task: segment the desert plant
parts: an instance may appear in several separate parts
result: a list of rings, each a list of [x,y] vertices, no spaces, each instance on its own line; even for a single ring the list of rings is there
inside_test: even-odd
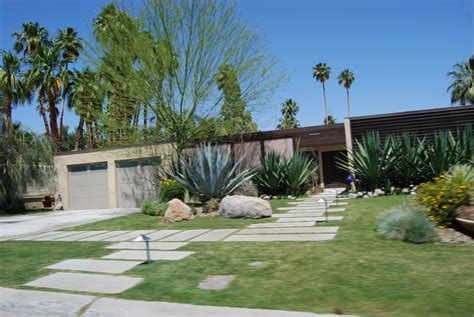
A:
[[[234,192],[240,185],[249,180],[254,176],[255,172],[249,169],[238,172],[242,159],[234,163],[233,157],[229,151],[224,151],[218,147],[214,147],[209,144],[202,144],[198,146],[194,155],[189,161],[182,157],[179,158],[181,164],[184,172],[175,171],[177,173],[168,175],[177,181],[193,195],[202,202],[206,202],[213,198],[221,198]]]
[[[395,137],[392,141],[393,152],[399,153],[399,159],[395,164],[393,173],[390,179],[387,180],[391,185],[385,188],[389,190],[392,184],[397,187],[403,188],[413,184],[417,184],[424,179],[422,168],[422,160],[424,156],[426,143],[424,138],[417,138],[414,134],[404,133],[399,137]]]
[[[286,184],[285,180],[286,174],[285,170],[286,164],[284,160],[277,154],[273,152],[269,152],[261,161],[261,166],[252,181],[253,181],[258,190],[260,194],[277,195],[283,194],[286,190]]]
[[[404,206],[400,207],[397,207],[381,215],[381,216],[378,220],[376,230],[378,235],[386,239],[397,240],[415,243],[426,243],[436,241],[437,235],[435,225],[429,220],[421,214],[417,213],[409,207]]]
[[[294,195],[300,195],[305,192],[311,180],[311,178],[318,168],[311,158],[305,157],[303,154],[299,153],[294,154],[291,159],[286,159],[271,151],[261,162],[261,166],[253,180],[260,194],[275,195],[273,196],[293,194]]]
[[[286,168],[286,176],[285,181],[289,191],[285,194],[299,195],[303,194],[306,190],[311,180],[311,176],[315,174],[318,167],[313,163],[312,159],[304,156],[300,153],[296,153],[292,158],[287,161]]]
[[[375,188],[383,186],[390,177],[395,174],[395,169],[399,161],[400,154],[399,147],[395,146],[396,140],[391,136],[387,136],[384,143],[382,143],[378,132],[371,131],[362,136],[362,141],[356,140],[356,145],[354,149],[351,153],[347,153],[343,159],[337,161],[337,165],[350,173],[354,172],[359,180],[361,181],[361,185],[364,189],[373,191]]]
[[[184,199],[185,193],[185,188],[174,179],[165,179],[160,182],[160,189],[159,196],[161,200],[162,201],[166,202],[171,200],[175,198],[182,200]]]
[[[166,210],[168,206],[169,205],[165,202],[161,202],[158,200],[147,200],[142,203],[141,208],[142,213],[152,216],[164,216]]]

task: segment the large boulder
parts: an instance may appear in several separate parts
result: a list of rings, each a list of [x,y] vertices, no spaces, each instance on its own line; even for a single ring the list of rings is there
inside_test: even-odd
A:
[[[195,217],[194,216],[190,207],[180,200],[178,199],[172,199],[172,200],[168,202],[168,207],[165,213],[164,217],[164,221],[167,223],[175,222],[185,220],[191,220]]]
[[[220,204],[219,211],[221,215],[227,218],[257,218],[270,217],[272,214],[272,210],[269,202],[263,199],[256,197],[233,195],[235,196],[227,196],[222,200]]]

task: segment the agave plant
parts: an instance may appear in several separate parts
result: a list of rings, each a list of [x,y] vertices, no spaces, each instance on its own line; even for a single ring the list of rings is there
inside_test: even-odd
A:
[[[426,145],[425,138],[417,138],[414,134],[404,133],[399,137],[392,139],[392,145],[394,153],[399,153],[399,159],[394,168],[394,173],[390,182],[399,187],[406,187],[412,184],[418,183],[424,179],[422,167],[422,160],[425,154],[425,147]]]
[[[382,144],[378,132],[370,131],[362,137],[362,141],[356,140],[356,146],[351,155],[346,154],[343,160],[337,160],[337,165],[348,172],[354,172],[364,188],[368,190],[373,190],[379,186],[383,186],[390,177],[395,174],[396,168],[399,161],[400,153],[399,147],[394,146],[396,141],[392,136],[388,136]]]
[[[291,159],[287,161],[286,168],[286,183],[288,187],[290,194],[298,195],[304,192],[309,181],[311,177],[316,171],[318,167],[311,159],[304,156],[300,153],[296,153]]]
[[[253,180],[254,183],[260,193],[272,195],[289,195],[287,194],[300,195],[305,191],[311,177],[316,171],[318,167],[317,165],[313,163],[313,160],[304,156],[300,153],[296,153],[293,157],[288,160],[279,156],[279,155],[271,151],[261,162],[261,166]]]
[[[193,158],[188,161],[183,157],[179,158],[182,168],[182,172],[176,170],[168,175],[176,180],[192,194],[202,202],[206,202],[215,198],[219,199],[234,192],[239,186],[253,177],[255,173],[254,170],[245,170],[238,172],[242,160],[235,162],[230,152],[224,151],[218,147],[214,147],[209,144],[201,144],[197,149]]]

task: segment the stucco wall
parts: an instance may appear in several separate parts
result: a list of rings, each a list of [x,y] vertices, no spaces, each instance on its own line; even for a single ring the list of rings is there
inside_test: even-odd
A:
[[[171,144],[160,144],[148,146],[123,148],[85,152],[72,153],[62,154],[54,157],[55,179],[55,197],[60,193],[63,198],[63,205],[65,209],[69,209],[69,179],[68,166],[102,162],[107,162],[108,194],[109,208],[117,208],[117,193],[116,170],[115,161],[143,158],[159,157],[162,165],[168,165],[173,154],[173,148]]]

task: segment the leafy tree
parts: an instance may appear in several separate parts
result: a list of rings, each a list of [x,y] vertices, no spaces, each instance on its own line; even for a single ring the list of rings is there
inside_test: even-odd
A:
[[[299,110],[299,106],[297,104],[293,99],[289,98],[290,99],[285,100],[285,102],[281,104],[281,108],[282,118],[280,118],[280,122],[278,125],[278,129],[285,129],[296,128],[300,126],[299,122],[296,118],[296,115]]]
[[[138,106],[152,111],[156,119],[158,136],[164,141],[174,142],[179,153],[209,125],[203,125],[196,118],[205,119],[218,116],[220,106],[224,104],[225,95],[218,88],[218,76],[222,65],[232,65],[238,75],[238,83],[240,87],[240,98],[246,106],[246,110],[251,112],[262,105],[262,101],[279,85],[280,77],[275,77],[275,63],[273,58],[267,54],[258,35],[242,23],[234,5],[216,0],[201,1],[195,0],[146,0],[141,16],[137,18],[132,18],[133,24],[123,23],[119,25],[95,22],[100,26],[99,30],[108,29],[108,39],[127,39],[125,49],[109,50],[115,44],[100,39],[103,34],[98,37],[98,44],[94,51],[96,56],[113,56],[111,66],[102,68],[102,74],[114,89],[106,101],[129,113],[138,113]],[[107,9],[114,14],[118,14],[114,9]],[[105,15],[100,21],[108,19],[109,15]]]
[[[223,64],[219,69],[219,72],[217,76],[217,83],[218,89],[222,91],[224,96],[224,102],[220,110],[220,114],[222,121],[221,133],[225,135],[229,135],[252,132],[256,132],[256,124],[252,121],[252,117],[251,113],[245,110],[246,106],[245,102],[241,99],[241,91],[238,79],[238,75],[236,69],[227,64]]]
[[[454,70],[447,73],[447,75],[452,78],[453,81],[448,88],[448,91],[451,91],[451,103],[458,103],[462,106],[474,104],[474,95],[470,91],[473,85],[474,77],[474,68],[471,67],[471,63],[469,61],[461,63],[454,64]]]
[[[45,138],[23,129],[19,125],[15,125],[13,132],[13,137],[11,142],[7,142],[5,137],[0,137],[0,211],[9,212],[21,211],[24,207],[21,198],[21,193],[23,193],[27,184],[33,181],[41,182],[46,181],[43,177],[45,171],[45,167],[52,164],[52,147]],[[0,136],[6,133],[4,126],[0,124]]]
[[[330,75],[331,69],[326,63],[318,63],[317,65],[313,67],[313,78],[317,79],[315,80],[322,83],[324,102],[325,116],[325,121],[327,121],[328,115],[327,103],[325,86],[325,82],[329,79]]]
[[[348,117],[350,117],[350,96],[349,91],[352,84],[355,80],[355,77],[353,73],[348,69],[344,69],[340,74],[338,77],[338,81],[339,85],[343,85],[346,89],[347,98],[348,112]]]

